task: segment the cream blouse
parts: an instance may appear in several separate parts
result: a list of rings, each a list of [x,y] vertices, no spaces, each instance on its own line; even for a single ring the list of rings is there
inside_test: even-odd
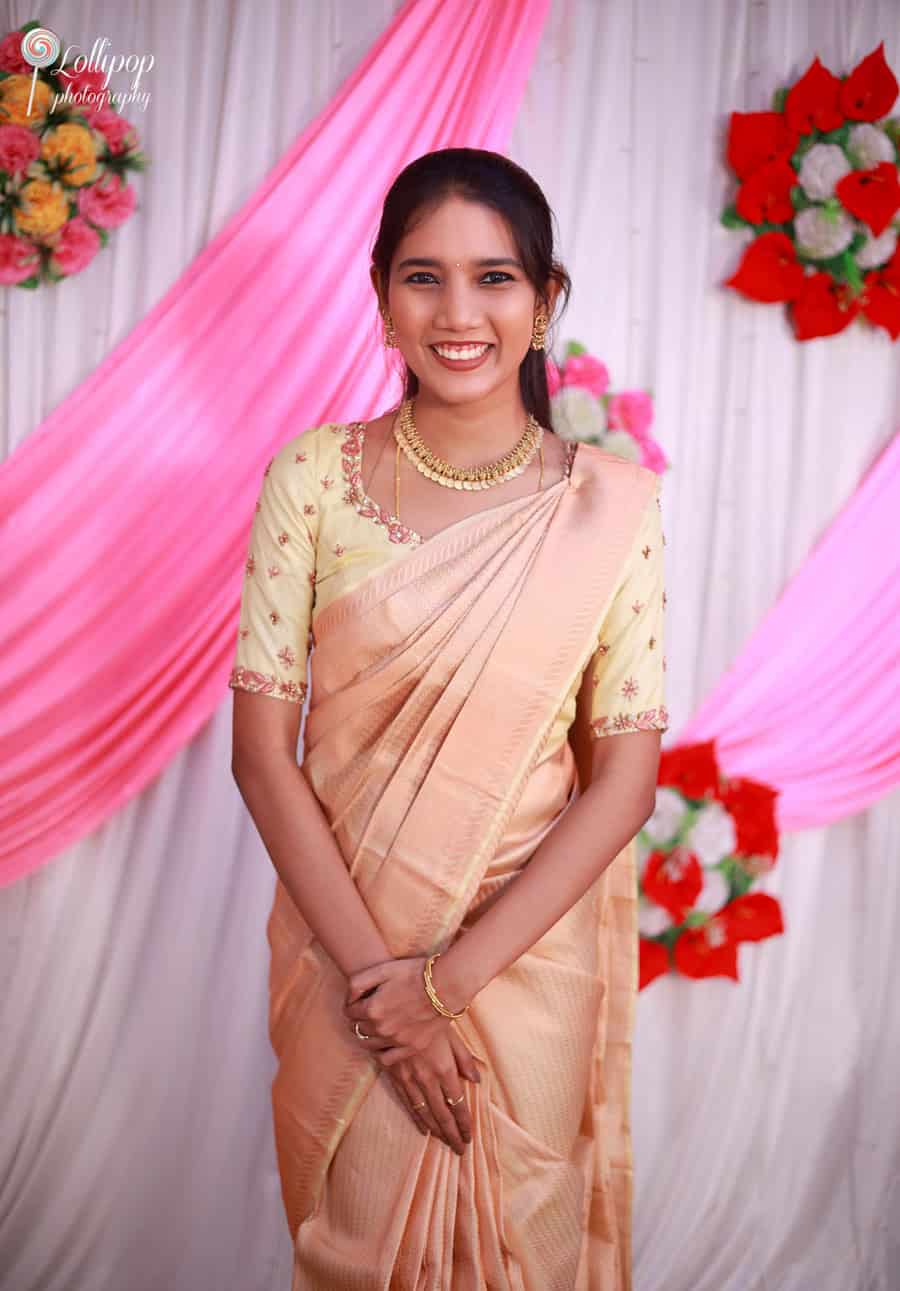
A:
[[[382,565],[425,540],[365,494],[360,471],[365,423],[327,423],[307,429],[285,443],[265,468],[250,532],[235,656],[228,686],[301,704],[307,696],[307,657],[315,641],[316,614]],[[588,663],[592,688],[590,727],[593,738],[634,730],[669,728],[664,698],[664,571],[659,476]],[[559,747],[574,719],[583,673],[577,677],[558,714],[543,756],[550,756]],[[570,471],[576,445],[570,442],[566,467]]]

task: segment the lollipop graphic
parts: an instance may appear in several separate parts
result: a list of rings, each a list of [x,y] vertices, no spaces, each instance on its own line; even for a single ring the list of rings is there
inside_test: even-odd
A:
[[[21,53],[24,60],[34,68],[27,112],[30,117],[38,69],[50,66],[59,55],[61,48],[60,38],[51,30],[41,27],[34,27],[24,35],[21,44]]]

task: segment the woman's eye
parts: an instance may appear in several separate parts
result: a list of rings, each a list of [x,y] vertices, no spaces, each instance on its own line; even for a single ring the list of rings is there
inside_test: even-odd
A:
[[[417,285],[416,280],[420,280],[424,278],[429,278],[433,279],[434,275],[426,271],[418,271],[404,280],[408,283],[412,283]],[[489,271],[483,276],[486,278],[499,278],[501,281],[512,280],[512,275],[501,271]],[[498,284],[489,284],[492,285],[500,285]]]

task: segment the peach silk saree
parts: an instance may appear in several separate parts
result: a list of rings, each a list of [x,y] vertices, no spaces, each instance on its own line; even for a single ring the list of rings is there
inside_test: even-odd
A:
[[[311,934],[279,880],[267,930],[271,951],[270,1034],[279,1065],[272,1087],[275,1139],[284,1202],[295,1245],[294,1291],[629,1291],[632,1179],[630,1128],[631,1037],[637,986],[636,884],[632,841],[569,913],[481,993],[455,1025],[480,1066],[481,1084],[465,1083],[474,1139],[459,1158],[443,1142],[420,1134],[372,1059],[356,1042],[342,1012],[347,981]],[[560,705],[587,663],[656,480],[650,472],[623,470],[601,454],[578,452],[571,475],[541,492],[498,505],[457,522],[342,594],[317,616],[302,769],[325,812],[347,865],[393,956],[428,954],[448,948],[522,866],[590,777],[583,689],[570,735],[556,755],[539,760]]]

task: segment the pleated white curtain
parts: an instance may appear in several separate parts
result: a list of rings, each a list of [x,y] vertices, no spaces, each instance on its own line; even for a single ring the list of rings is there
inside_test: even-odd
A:
[[[664,483],[669,601],[667,644],[671,744],[900,423],[900,348],[861,330],[799,346],[778,308],[749,305],[716,285],[736,266],[741,238],[717,225],[731,188],[721,158],[727,113],[768,108],[774,88],[800,75],[815,54],[840,74],[885,39],[887,59],[900,70],[900,27],[894,0],[554,0],[509,152],[541,182],[558,216],[562,253],[576,285],[560,338],[577,337],[608,362],[615,383],[654,389],[660,438],[675,467]],[[218,713],[154,784],[103,828],[0,897],[0,1291],[287,1291],[291,1262],[270,1128],[265,927],[275,876],[230,776],[230,695]],[[768,885],[785,907],[786,935],[740,951],[741,983],[658,980],[639,999],[634,1081],[635,1291],[889,1291],[900,1286],[900,1030],[891,989],[900,930],[900,791],[865,813],[824,830],[789,836]],[[114,51],[153,53],[148,112],[132,114],[154,163],[137,182],[141,209],[83,275],[54,290],[0,296],[2,446],[6,454],[128,333],[322,108],[397,11],[401,0],[79,2],[0,5],[6,31],[34,17],[85,49],[105,35]],[[135,470],[140,470],[141,427],[133,427]]]

